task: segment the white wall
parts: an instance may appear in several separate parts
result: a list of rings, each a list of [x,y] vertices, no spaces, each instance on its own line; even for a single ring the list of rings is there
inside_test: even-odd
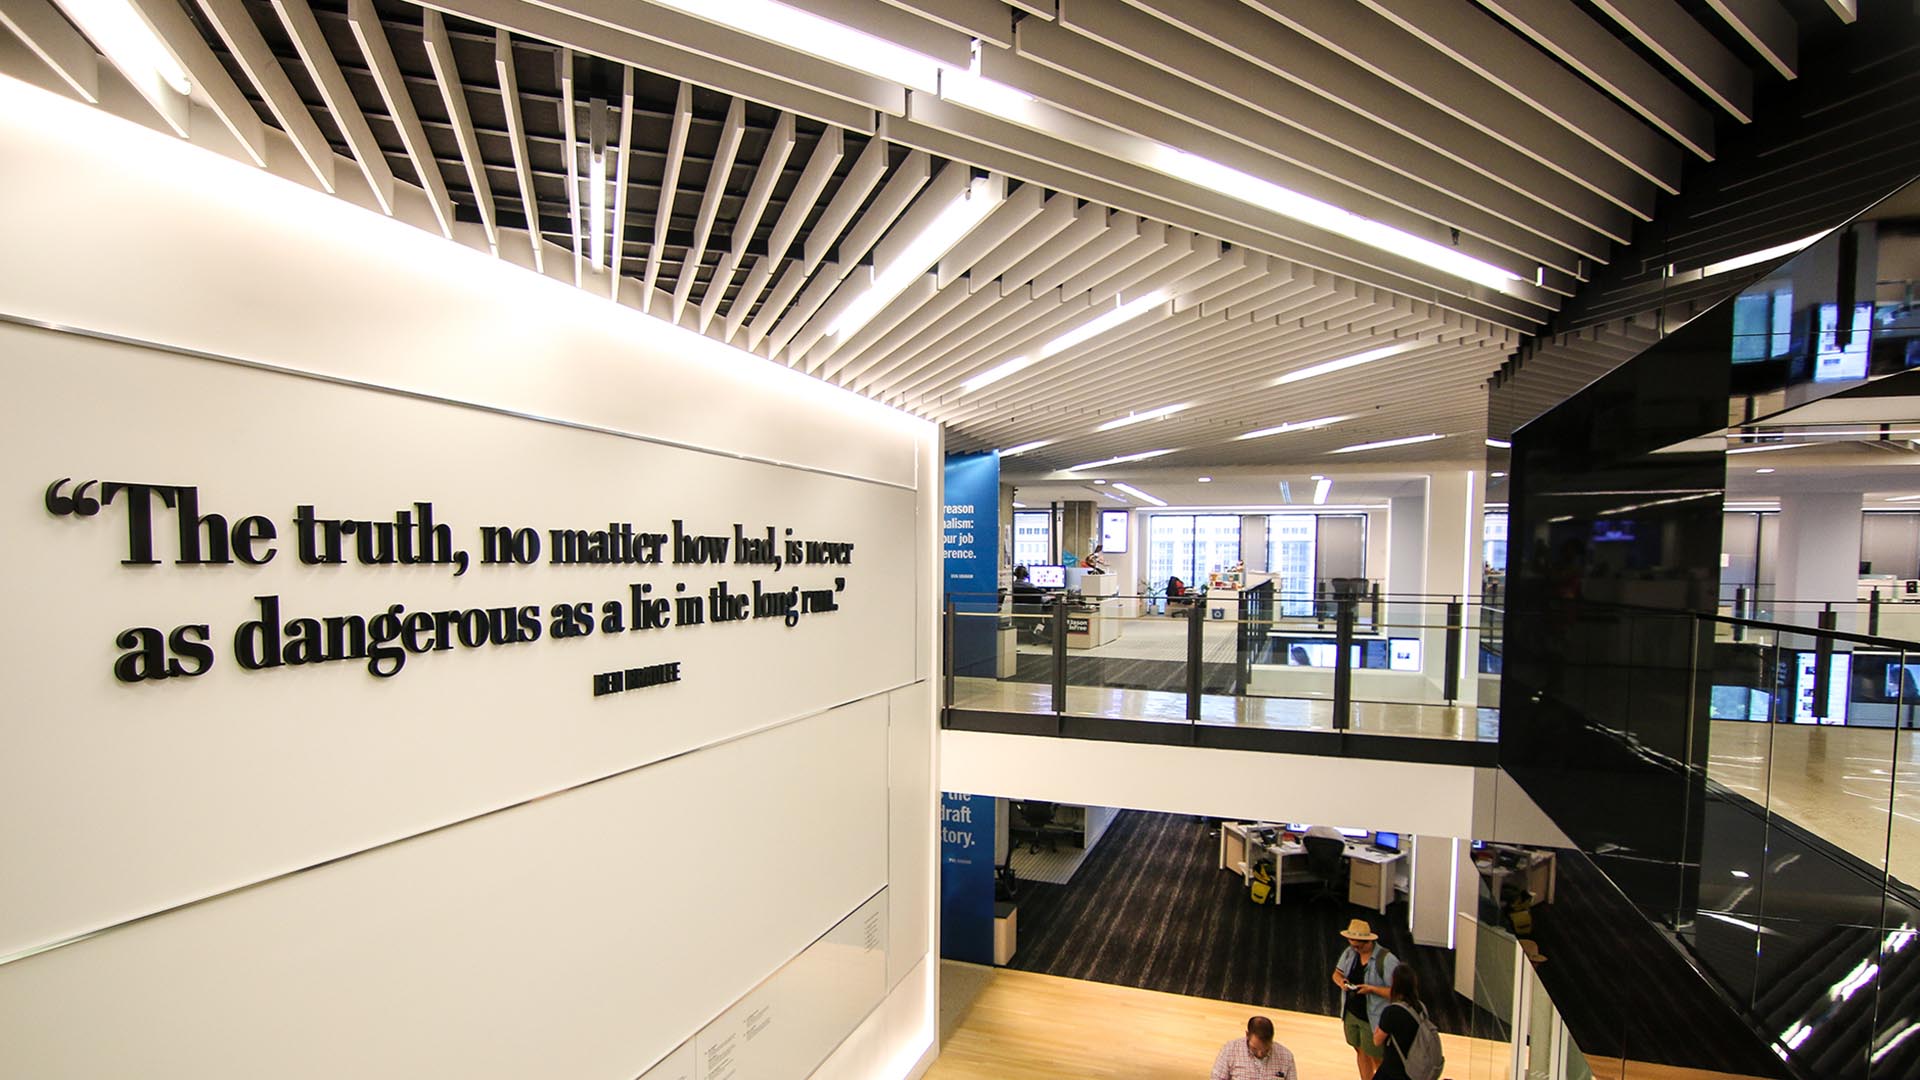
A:
[[[202,150],[0,78],[0,222],[12,257],[0,261],[0,465],[9,603],[33,616],[0,627],[0,742],[0,1074],[30,1076],[636,1076],[701,1039],[750,993],[818,1010],[774,1017],[792,1052],[741,1068],[741,1079],[802,1077],[849,1032],[827,1064],[836,1076],[896,1076],[925,1061],[931,1038],[934,598],[941,442],[932,426]],[[284,617],[540,604],[624,597],[631,582],[701,591],[718,578],[840,590],[840,612],[764,620],[420,654],[389,680],[350,662],[247,672],[233,662],[232,635],[262,594],[280,596]],[[480,524],[591,528],[615,520],[663,530],[674,517],[708,534],[771,525],[856,545],[849,567],[702,567],[319,567],[300,564],[287,530],[296,503],[345,517],[378,518],[425,499],[468,549]],[[125,499],[92,518],[50,515],[39,493],[60,477],[198,485],[203,512],[265,515],[283,529],[274,561],[261,566],[125,566]],[[215,660],[205,676],[126,685],[110,674],[120,630],[207,623]],[[873,913],[872,981],[834,978],[830,995],[797,994],[862,905]],[[596,699],[594,673],[676,660],[684,682]]]

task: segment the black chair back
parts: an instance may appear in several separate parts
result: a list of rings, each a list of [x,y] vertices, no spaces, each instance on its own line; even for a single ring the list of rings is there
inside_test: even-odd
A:
[[[1343,840],[1327,837],[1308,836],[1303,839],[1309,870],[1323,879],[1331,880],[1339,876],[1343,869],[1344,851],[1345,846]]]

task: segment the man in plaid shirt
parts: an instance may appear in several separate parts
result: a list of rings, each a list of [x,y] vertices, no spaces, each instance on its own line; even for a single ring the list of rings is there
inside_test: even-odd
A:
[[[1248,1021],[1246,1037],[1228,1042],[1221,1050],[1213,1066],[1211,1080],[1300,1080],[1293,1054],[1285,1047],[1274,1042],[1274,1026],[1269,1018],[1255,1015]]]

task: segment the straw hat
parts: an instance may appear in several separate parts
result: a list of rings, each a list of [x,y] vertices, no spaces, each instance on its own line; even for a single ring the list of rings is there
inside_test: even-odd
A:
[[[1372,932],[1368,923],[1364,920],[1356,918],[1351,920],[1346,930],[1339,935],[1350,941],[1377,941],[1377,935]]]

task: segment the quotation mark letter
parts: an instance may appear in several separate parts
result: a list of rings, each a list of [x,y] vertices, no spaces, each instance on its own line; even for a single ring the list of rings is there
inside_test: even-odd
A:
[[[97,484],[97,480],[87,480],[80,483],[70,496],[61,494],[61,489],[71,481],[70,477],[54,481],[46,490],[44,501],[46,509],[55,516],[71,516],[88,517],[97,514],[101,507],[98,500],[85,493]]]

